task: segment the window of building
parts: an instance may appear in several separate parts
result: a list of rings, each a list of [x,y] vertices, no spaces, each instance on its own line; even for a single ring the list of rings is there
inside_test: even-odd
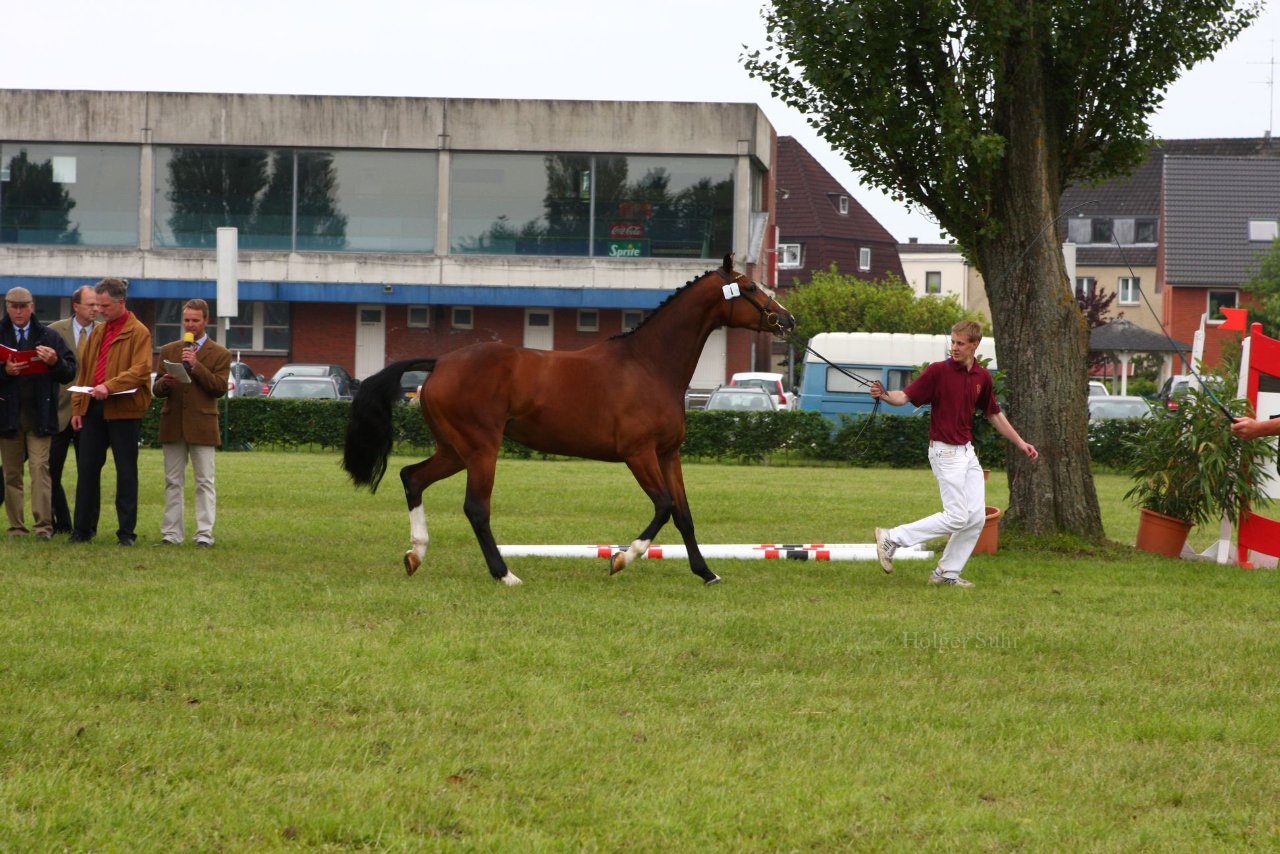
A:
[[[70,315],[70,298],[65,298],[49,296],[33,296],[34,314],[41,324],[46,325]]]
[[[1087,277],[1077,277],[1075,280],[1075,290],[1077,299],[1087,299],[1093,296],[1097,288],[1097,281],[1095,277]]]
[[[1090,233],[1090,242],[1096,244],[1112,242],[1113,228],[1112,220],[1108,218],[1094,218],[1091,220]]]
[[[598,310],[592,309],[580,309],[577,313],[577,322],[576,327],[578,332],[597,332],[599,328],[599,314]]]
[[[621,316],[621,325],[623,333],[629,331],[640,325],[644,318],[644,312],[640,310],[623,310]]]
[[[868,247],[861,247],[859,250],[859,259],[858,266],[860,271],[869,271],[871,268],[871,249]]]
[[[473,314],[474,316],[473,307],[453,306],[451,310],[451,327],[455,329],[472,329],[474,323]]]
[[[555,255],[565,256],[710,258],[732,242],[734,195],[734,162],[733,158],[624,155],[469,153],[455,153],[451,159],[449,252],[460,254]]]
[[[1141,298],[1140,287],[1140,278],[1136,277],[1120,277],[1118,281],[1118,302],[1122,305],[1134,305],[1139,304]]]
[[[941,294],[942,275],[941,271],[927,271],[925,274],[925,294]]]
[[[430,328],[431,307],[426,305],[410,305],[407,309],[407,325],[412,328]]]
[[[0,243],[89,246],[138,246],[140,149],[136,146],[16,143],[0,143]]]
[[[778,267],[786,269],[800,267],[802,257],[801,244],[795,243],[788,244],[779,244],[778,249]]]
[[[1134,243],[1139,244],[1156,244],[1158,239],[1158,221],[1155,219],[1135,219],[1134,224]]]
[[[437,156],[434,152],[344,151],[295,151],[291,149],[184,147],[156,147],[153,241],[156,247],[214,247],[217,227],[237,227],[240,247],[248,249],[313,251],[434,252],[435,246]]]
[[[259,352],[284,352],[290,349],[290,314],[288,302],[253,302],[241,300],[239,304],[239,314],[231,319],[226,341],[222,343],[232,351]],[[182,339],[182,312],[187,299],[162,299],[155,302],[155,322],[152,330],[153,346],[157,350],[164,345]],[[222,341],[222,320],[218,317],[216,302],[210,302],[210,318],[205,332],[214,340]]]
[[[840,195],[837,199],[837,206],[838,210],[841,215],[848,215],[850,206],[849,203],[849,197],[846,195]]]
[[[1268,242],[1276,239],[1278,231],[1278,223],[1273,220],[1250,220],[1248,224],[1248,237],[1250,241],[1257,242]]]
[[[1220,323],[1227,319],[1220,309],[1225,308],[1233,309],[1238,307],[1238,290],[1210,290],[1207,295],[1208,323]]]

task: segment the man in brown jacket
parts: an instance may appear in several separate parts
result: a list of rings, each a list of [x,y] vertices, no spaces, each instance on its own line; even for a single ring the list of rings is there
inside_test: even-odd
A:
[[[209,548],[214,544],[213,529],[216,513],[215,448],[222,445],[217,400],[227,394],[231,352],[207,336],[208,304],[204,299],[191,299],[183,307],[183,340],[165,345],[160,352],[162,367],[153,389],[156,396],[165,400],[160,418],[159,437],[163,449],[165,470],[165,504],[159,545],[180,545],[185,537],[184,505],[185,469],[189,457],[195,483],[196,547]],[[169,373],[163,363],[181,363],[186,380]]]
[[[86,344],[76,385],[90,390],[72,394],[72,427],[81,432],[77,462],[78,478],[71,542],[87,542],[95,536],[100,512],[100,479],[108,448],[112,453],[116,471],[117,540],[120,546],[132,546],[136,539],[138,484],[137,462],[142,420],[151,402],[152,337],[149,331],[126,307],[127,280],[106,277],[94,287],[102,322],[94,328]]]

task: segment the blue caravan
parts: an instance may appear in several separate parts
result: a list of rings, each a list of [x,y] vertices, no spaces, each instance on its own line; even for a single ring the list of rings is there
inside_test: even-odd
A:
[[[950,335],[854,332],[850,333],[822,333],[813,337],[809,343],[810,348],[841,368],[869,383],[878,380],[890,391],[905,388],[921,364],[947,358],[950,354]],[[817,411],[836,422],[841,414],[854,415],[871,412],[874,402],[867,387],[828,365],[812,353],[807,352],[800,390],[799,409]],[[996,368],[994,340],[984,336],[975,354],[980,359],[990,359],[989,369]],[[903,415],[914,411],[910,406],[904,406],[895,410]],[[883,411],[894,412],[895,408],[887,406]]]

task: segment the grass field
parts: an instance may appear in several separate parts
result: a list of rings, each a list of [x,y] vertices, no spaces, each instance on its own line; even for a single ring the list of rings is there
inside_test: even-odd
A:
[[[394,473],[376,496],[350,489],[332,454],[221,454],[216,549],[157,549],[162,482],[160,452],[145,450],[139,546],[116,548],[109,484],[99,541],[83,547],[26,540],[0,543],[0,851],[246,851],[279,850],[683,851],[1004,850],[1140,851],[1274,850],[1280,845],[1277,573],[1159,559],[1116,546],[1095,551],[1003,541],[1000,553],[971,560],[972,591],[926,586],[930,562],[904,562],[888,577],[873,563],[711,562],[726,583],[707,589],[679,561],[639,562],[610,579],[603,560],[512,559],[521,588],[492,583],[461,511],[463,480],[455,477],[426,493],[432,544],[423,570],[407,579],[400,566],[408,525]],[[936,489],[928,471],[692,465],[685,471],[702,542],[869,541],[872,528],[936,510]],[[628,542],[648,522],[650,506],[623,467],[572,461],[504,461],[499,467],[493,526],[501,543]],[[1132,543],[1137,513],[1120,502],[1127,480],[1099,476],[1107,533]],[[1006,506],[1004,476],[993,473],[988,503]]]

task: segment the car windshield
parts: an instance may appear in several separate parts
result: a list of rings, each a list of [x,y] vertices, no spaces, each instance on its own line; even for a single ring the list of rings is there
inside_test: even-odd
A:
[[[1126,401],[1117,401],[1095,400],[1090,403],[1090,418],[1094,420],[1113,418],[1131,418],[1144,417],[1149,414],[1149,408],[1145,401],[1140,400]]]
[[[272,393],[274,397],[290,398],[332,399],[336,397],[334,385],[332,381],[325,379],[303,379],[289,378],[278,383]]]
[[[291,376],[315,376],[319,377],[328,376],[329,372],[328,366],[322,365],[287,365],[278,370],[274,378],[279,379]]]
[[[713,410],[768,411],[772,409],[772,403],[768,396],[757,392],[735,391],[720,391],[713,393],[709,400],[706,409]]]

